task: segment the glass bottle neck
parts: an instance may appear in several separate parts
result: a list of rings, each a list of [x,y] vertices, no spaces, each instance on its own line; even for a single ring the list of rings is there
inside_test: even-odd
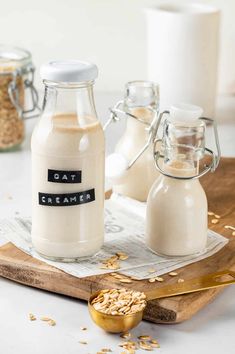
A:
[[[77,85],[73,84],[67,84],[65,85],[45,82],[45,92],[43,106],[43,113],[47,115],[47,113],[54,116],[59,115],[75,115],[81,118],[88,117],[97,118],[97,115],[94,102],[93,89],[93,83],[86,83]]]
[[[197,175],[199,173],[199,169],[200,161],[203,157],[205,152],[205,127],[204,122],[198,120],[190,124],[191,123],[174,122],[166,120],[163,129],[163,141],[164,163],[164,170],[172,175],[186,177]]]

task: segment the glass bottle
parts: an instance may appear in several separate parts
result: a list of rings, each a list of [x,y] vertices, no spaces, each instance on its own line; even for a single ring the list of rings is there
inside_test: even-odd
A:
[[[148,193],[158,174],[155,168],[152,156],[152,143],[151,136],[153,129],[152,123],[157,116],[159,108],[159,88],[157,84],[149,81],[133,81],[127,83],[124,101],[121,101],[123,111],[126,116],[126,128],[124,133],[118,142],[115,148],[115,158],[112,163],[108,160],[107,166],[109,167],[108,176],[114,174],[113,170],[123,163],[126,169],[125,173],[121,174],[117,171],[118,177],[113,178],[113,191],[140,201],[146,201]],[[128,168],[128,161],[132,162]],[[112,112],[116,112],[115,108]],[[117,104],[119,108],[120,103]]]
[[[169,256],[184,256],[196,253],[201,252],[205,249],[207,240],[207,200],[206,195],[199,181],[199,177],[203,175],[210,170],[214,171],[218,164],[219,160],[219,156],[216,158],[212,151],[205,147],[205,131],[206,127],[205,122],[211,120],[206,118],[200,118],[202,114],[202,109],[196,106],[184,104],[179,104],[172,107],[169,114],[164,123],[163,128],[163,136],[161,148],[161,152],[155,153],[156,165],[161,174],[153,185],[150,191],[147,202],[146,233],[146,243],[149,248],[160,255]],[[208,153],[213,157],[212,162],[200,173],[201,160]],[[161,153],[164,157],[164,161],[162,167],[158,166],[158,159]],[[220,155],[219,145],[217,143],[218,149],[218,155]]]
[[[93,85],[98,72],[95,65],[87,62],[73,61],[55,61],[42,66],[41,74],[45,87],[43,110],[41,117],[32,135],[32,188],[33,200],[32,223],[32,238],[33,244],[38,253],[49,259],[63,261],[72,261],[79,257],[89,256],[95,254],[102,247],[104,235],[104,221],[103,217],[104,205],[104,153],[105,147],[103,130],[97,118],[93,95]]]
[[[33,84],[34,78],[34,73],[35,69],[32,62],[31,53],[25,49],[2,45],[0,45],[0,151],[7,151],[18,148],[24,139],[25,134],[24,123],[24,119],[33,117],[39,114],[38,99],[38,94]]]

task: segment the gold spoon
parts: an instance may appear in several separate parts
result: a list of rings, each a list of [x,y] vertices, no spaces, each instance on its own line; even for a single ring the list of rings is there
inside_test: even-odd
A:
[[[196,278],[180,283],[174,284],[148,291],[145,293],[146,297],[146,301],[167,297],[200,291],[224,286],[229,285],[235,283],[235,272],[228,270],[221,271]],[[96,310],[92,304],[92,300],[98,296],[101,291],[98,291],[92,294],[88,302],[88,306],[91,317],[96,324],[103,329],[108,332],[115,333],[125,332],[135,327],[139,324],[143,317],[144,308],[140,311],[131,314],[117,315],[106,314]],[[230,278],[228,281],[228,276]],[[145,306],[146,308],[147,301]]]

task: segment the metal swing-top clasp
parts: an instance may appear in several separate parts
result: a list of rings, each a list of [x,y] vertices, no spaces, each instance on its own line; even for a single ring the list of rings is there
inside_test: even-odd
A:
[[[152,107],[148,106],[147,108],[154,113],[154,118],[153,118],[151,123],[146,122],[145,120],[138,117],[120,108],[124,104],[124,100],[119,100],[114,107],[110,108],[110,116],[106,123],[103,125],[104,132],[110,124],[113,123],[120,121],[121,117],[119,116],[126,116],[136,120],[142,124],[146,125],[145,129],[148,133],[148,138],[146,142],[143,146],[138,152],[130,161],[126,161],[125,167],[125,171],[126,170],[130,169],[133,165],[139,158],[147,149],[150,145],[150,144],[154,142],[154,137],[156,136],[155,129],[158,119],[158,111],[154,110]],[[111,157],[115,154],[112,154],[108,156]]]
[[[205,127],[208,123],[213,125],[214,136],[216,148],[216,154],[210,148],[204,147],[204,157],[208,156],[212,159],[210,163],[205,163],[203,166],[203,170],[197,174],[193,176],[176,176],[166,172],[159,165],[159,158],[166,158],[162,151],[156,150],[157,145],[163,145],[163,139],[156,138],[160,125],[162,125],[162,122],[164,115],[169,115],[171,112],[166,110],[160,113],[155,130],[155,135],[153,145],[153,152],[155,164],[156,167],[159,172],[168,177],[187,180],[188,179],[196,179],[201,177],[208,172],[214,172],[218,166],[221,157],[221,153],[218,134],[216,121],[210,118],[205,117],[201,117],[195,118],[205,122]],[[188,105],[183,105],[190,107],[195,107],[200,109],[200,107]],[[184,121],[184,127],[187,127],[187,120]],[[163,124],[167,121],[165,120]]]
[[[38,117],[39,113],[40,115],[41,110],[38,104],[39,99],[37,90],[36,89],[33,83],[34,81],[34,77],[35,67],[32,65],[28,65],[25,67],[19,68],[15,70],[12,74],[12,80],[9,84],[8,89],[8,93],[12,103],[15,107],[19,115],[22,119],[28,119]],[[23,82],[24,86],[24,88],[29,90],[30,92],[31,99],[32,103],[32,107],[25,111],[20,102],[20,97],[19,90],[17,86],[17,82],[19,77],[24,77],[25,75],[26,77]],[[31,113],[36,111],[36,113],[32,114]]]

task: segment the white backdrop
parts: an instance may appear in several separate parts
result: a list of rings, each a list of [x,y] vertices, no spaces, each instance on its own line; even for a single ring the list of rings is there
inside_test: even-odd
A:
[[[102,90],[121,90],[125,82],[134,79],[146,79],[145,20],[143,8],[161,3],[165,1],[153,0],[30,0],[14,0],[8,1],[0,0],[1,7],[0,18],[0,42],[4,44],[10,44],[24,47],[32,51],[34,61],[37,66],[50,59],[60,59],[73,58],[88,59],[95,62],[99,66],[100,74],[97,87]],[[223,93],[235,93],[235,0],[205,0],[201,2],[217,6],[222,9],[221,52],[219,71],[219,91]],[[174,0],[178,3],[188,2],[191,0]],[[37,85],[40,81],[37,74]]]

